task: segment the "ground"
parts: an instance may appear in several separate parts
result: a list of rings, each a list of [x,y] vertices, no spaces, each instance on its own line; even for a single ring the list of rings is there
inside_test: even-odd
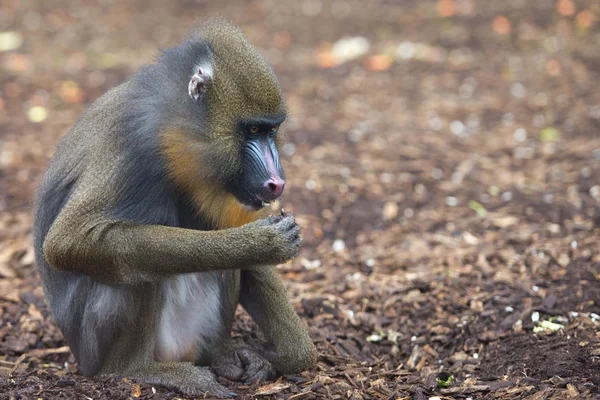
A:
[[[0,283],[0,399],[85,399],[182,398],[178,393],[118,378],[82,378],[44,302],[32,252],[31,210],[34,191],[56,144],[88,104],[153,58],[158,49],[178,42],[198,18],[217,13],[237,23],[275,66],[292,113],[283,154],[288,184],[280,206],[296,214],[306,241],[297,260],[280,268],[294,306],[306,323],[319,351],[319,364],[308,372],[249,387],[223,381],[243,398],[304,399],[526,399],[600,398],[600,90],[600,7],[595,0],[427,1],[294,0],[216,1],[108,1],[4,0],[0,16]],[[241,310],[232,335],[251,343],[260,338],[256,327]]]

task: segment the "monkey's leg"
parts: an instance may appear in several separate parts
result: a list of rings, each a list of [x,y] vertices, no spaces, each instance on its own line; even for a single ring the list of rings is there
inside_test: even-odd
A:
[[[197,367],[190,363],[184,362],[171,362],[167,363],[153,363],[143,367],[135,369],[126,375],[150,384],[154,384],[169,387],[191,396],[203,396],[206,394],[223,398],[233,397],[237,394],[217,382],[215,376],[208,367]]]
[[[316,349],[308,333],[299,317],[289,302],[286,291],[274,267],[265,267],[260,269],[242,270],[240,301],[242,305],[257,323],[268,341],[275,348],[265,350],[262,354],[273,366],[279,374],[297,373],[307,369],[314,365],[317,359]]]

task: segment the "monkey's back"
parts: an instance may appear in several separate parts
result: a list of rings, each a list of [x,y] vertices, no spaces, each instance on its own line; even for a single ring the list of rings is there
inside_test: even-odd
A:
[[[96,373],[100,367],[99,362],[84,363],[88,360],[99,360],[97,353],[102,350],[102,346],[93,349],[82,343],[81,338],[85,336],[97,336],[109,333],[99,330],[99,319],[106,318],[106,315],[92,315],[85,311],[93,303],[112,302],[116,313],[119,307],[123,307],[130,294],[115,290],[110,293],[106,291],[106,287],[87,276],[57,269],[49,265],[44,256],[43,249],[44,240],[61,210],[76,197],[88,197],[89,209],[95,209],[108,200],[113,175],[111,171],[118,167],[119,126],[123,116],[122,111],[127,103],[129,83],[126,83],[109,91],[89,107],[59,144],[39,187],[35,204],[33,229],[35,254],[43,288],[52,313],[77,359],[84,374],[91,375]]]
[[[66,136],[60,141],[44,175],[37,193],[34,209],[34,243],[37,263],[42,272],[48,267],[42,251],[43,241],[60,211],[68,201],[74,190],[100,174],[117,161],[115,154],[108,153],[106,144],[115,140],[121,115],[121,111],[126,103],[128,82],[109,91],[95,102],[82,115]],[[94,185],[89,184],[89,190],[94,190]]]

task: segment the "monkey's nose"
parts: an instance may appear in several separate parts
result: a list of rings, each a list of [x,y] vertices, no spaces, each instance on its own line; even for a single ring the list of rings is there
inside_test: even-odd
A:
[[[285,181],[279,177],[273,177],[267,181],[264,186],[265,193],[265,197],[270,201],[275,199],[279,197],[283,192],[285,184]]]

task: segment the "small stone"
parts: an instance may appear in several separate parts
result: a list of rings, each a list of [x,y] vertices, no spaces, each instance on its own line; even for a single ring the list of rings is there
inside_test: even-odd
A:
[[[466,131],[464,123],[460,121],[456,120],[451,122],[450,127],[450,131],[454,134],[458,136],[464,136]]]
[[[443,176],[443,174],[442,170],[438,168],[434,168],[432,171],[432,178],[436,180],[440,180]]]
[[[508,191],[503,193],[502,192],[501,199],[506,202],[511,201],[513,196],[512,193],[513,192]]]
[[[514,124],[515,118],[514,119],[514,114],[510,113],[506,113],[502,116],[501,120],[502,122],[505,126],[510,126]]]
[[[386,202],[383,208],[383,219],[387,221],[391,220],[397,217],[399,209],[398,205],[394,202]]]
[[[470,233],[466,231],[463,234],[463,239],[467,244],[472,245],[476,245],[479,243],[479,239],[477,237]]]
[[[435,131],[439,131],[443,126],[443,122],[440,118],[436,116],[428,120],[428,124],[431,129]]]
[[[46,108],[41,106],[34,106],[29,109],[27,114],[29,121],[33,122],[34,123],[40,123],[47,119],[48,115],[48,112]]]
[[[19,32],[10,31],[6,32],[0,32],[0,52],[8,51],[18,49],[23,43],[23,36]]]
[[[517,98],[521,98],[525,97],[526,93],[526,90],[524,85],[520,83],[517,82],[512,84],[510,90],[513,97]]]
[[[397,48],[396,53],[399,59],[406,60],[408,60],[414,57],[416,51],[415,50],[415,45],[413,42],[407,41],[403,41],[405,42],[400,43]]]
[[[391,173],[385,172],[380,175],[380,181],[383,183],[390,183],[394,181],[395,177],[395,175]]]
[[[335,60],[340,64],[357,58],[367,53],[370,47],[369,41],[364,37],[345,37],[335,42],[332,46],[332,54]]]
[[[288,142],[283,145],[283,151],[286,156],[291,157],[296,151],[296,147],[294,143]]]
[[[338,253],[343,251],[345,248],[345,243],[344,241],[340,239],[336,239],[333,243],[332,247],[333,251]]]
[[[545,297],[542,303],[544,307],[548,309],[552,309],[554,308],[556,304],[558,299],[557,296],[553,295],[548,295],[550,296]]]
[[[524,142],[527,138],[527,131],[523,128],[519,128],[515,130],[513,134],[514,139],[519,142]]]

